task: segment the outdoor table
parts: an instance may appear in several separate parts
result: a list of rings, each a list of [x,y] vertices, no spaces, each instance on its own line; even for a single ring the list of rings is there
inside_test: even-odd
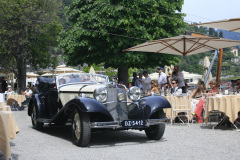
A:
[[[0,102],[0,111],[11,111],[11,107],[4,102]]]
[[[5,101],[5,94],[4,93],[0,93],[0,103]]]
[[[180,104],[178,105],[185,104],[186,100],[187,100],[186,97],[187,96],[173,96],[173,100],[175,104]],[[166,115],[167,118],[171,119],[172,117],[172,108],[166,108],[168,109],[164,109],[164,111]],[[167,99],[171,105],[172,106],[171,96],[162,96]],[[191,103],[189,100],[188,105],[188,109],[192,109],[191,108]],[[191,110],[189,110],[189,113],[187,114],[191,115]],[[175,117],[177,114],[177,112],[174,112]],[[181,112],[180,110],[179,112]]]
[[[0,145],[0,149],[3,153],[6,159],[9,159],[11,156],[10,148],[10,144],[9,142],[10,140],[15,138],[17,133],[19,132],[19,129],[17,124],[15,120],[13,112],[9,111],[0,111]]]
[[[1,106],[0,104],[0,111],[11,111],[11,110],[10,106],[6,105],[7,106]]]
[[[215,110],[223,112],[225,115],[229,117],[229,121],[234,124],[234,122],[238,117],[238,113],[240,110],[240,96],[238,95],[224,95],[221,97],[216,97],[218,96],[212,97],[207,97],[206,100],[205,115],[204,120],[205,118],[205,123],[208,123],[208,117],[210,114],[210,112]]]
[[[13,101],[17,101],[18,105],[21,106],[21,103],[25,101],[26,99],[25,95],[21,95],[15,94],[17,95],[8,95],[7,98],[7,104],[11,106],[13,103]]]

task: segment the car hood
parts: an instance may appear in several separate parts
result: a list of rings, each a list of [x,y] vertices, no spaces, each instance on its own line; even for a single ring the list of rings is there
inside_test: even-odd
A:
[[[106,84],[72,84],[70,85],[63,86],[60,88],[60,92],[65,92],[63,91],[70,92],[68,91],[72,92],[70,91],[75,92],[79,92],[81,88],[81,92],[94,92],[95,89],[101,87],[106,87]]]

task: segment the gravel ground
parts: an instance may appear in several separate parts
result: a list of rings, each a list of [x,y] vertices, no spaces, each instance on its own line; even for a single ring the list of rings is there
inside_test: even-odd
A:
[[[173,125],[167,125],[163,138],[158,141],[148,140],[145,135],[145,131],[137,131],[131,130],[127,131],[107,132],[98,132],[92,134],[89,147],[81,148],[72,144],[70,126],[53,126],[45,125],[44,129],[42,132],[32,129],[31,120],[26,111],[15,111],[14,115],[20,130],[15,139],[11,140],[11,147],[12,159],[27,160],[60,160],[103,159],[108,160],[119,159],[123,160],[128,159],[134,160],[147,159],[155,160],[164,159],[209,159],[213,160],[228,159],[238,159],[240,156],[240,133],[233,128],[219,128],[214,130],[209,126],[203,126],[198,124],[194,124],[190,126],[177,124]]]

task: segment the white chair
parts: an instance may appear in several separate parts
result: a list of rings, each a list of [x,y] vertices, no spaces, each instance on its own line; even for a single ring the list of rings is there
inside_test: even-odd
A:
[[[181,122],[185,124],[185,123],[189,124],[187,125],[190,126],[189,120],[191,116],[192,118],[191,111],[191,107],[189,105],[189,101],[188,96],[189,98],[188,94],[183,94],[178,96],[176,95],[171,95],[172,112],[171,126],[173,122],[173,121],[177,116]],[[187,117],[187,123],[186,120],[186,119],[184,121],[183,117],[185,118]],[[185,113],[183,114],[178,114],[180,113]]]

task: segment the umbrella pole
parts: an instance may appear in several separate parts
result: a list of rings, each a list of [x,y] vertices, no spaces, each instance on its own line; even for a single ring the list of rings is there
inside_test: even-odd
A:
[[[213,64],[217,56],[218,52],[218,50],[215,50],[215,53],[213,58],[212,59],[210,66],[209,66],[207,74],[204,80],[204,81],[205,87],[207,82],[207,81],[209,77],[210,73],[212,69]]]
[[[220,75],[221,71],[221,67],[223,54],[223,49],[220,49],[219,56],[218,66],[216,79],[216,83],[217,87],[219,87]]]

